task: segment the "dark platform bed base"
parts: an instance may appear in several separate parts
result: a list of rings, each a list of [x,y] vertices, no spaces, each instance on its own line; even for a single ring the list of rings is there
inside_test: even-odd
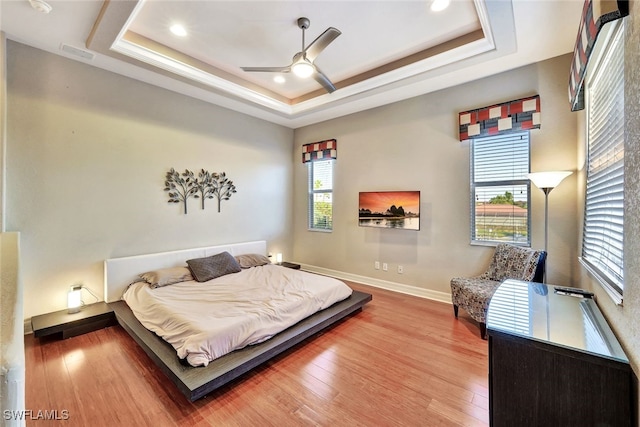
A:
[[[299,343],[357,311],[373,298],[370,294],[354,291],[351,296],[307,318],[260,344],[246,347],[228,354],[209,363],[208,367],[194,367],[181,363],[172,346],[140,324],[124,301],[120,301],[109,303],[116,315],[117,321],[142,348],[147,354],[190,401],[195,401]]]

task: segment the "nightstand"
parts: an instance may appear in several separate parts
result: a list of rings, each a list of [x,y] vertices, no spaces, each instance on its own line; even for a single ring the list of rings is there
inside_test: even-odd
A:
[[[31,324],[35,337],[54,336],[64,339],[93,331],[117,324],[114,312],[105,302],[100,302],[84,306],[78,313],[69,314],[67,309],[51,313],[35,316],[31,318]]]
[[[299,269],[302,267],[298,264],[286,262],[282,262],[277,265],[280,265],[287,268],[295,269]]]

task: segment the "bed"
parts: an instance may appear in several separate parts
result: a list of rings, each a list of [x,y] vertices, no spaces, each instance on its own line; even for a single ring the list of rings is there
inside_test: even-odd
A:
[[[286,350],[359,310],[372,299],[370,294],[350,290],[347,295],[343,289],[327,288],[319,293],[332,294],[329,299],[317,300],[316,295],[311,299],[315,302],[301,311],[291,303],[278,301],[277,310],[287,313],[286,328],[278,333],[268,327],[256,335],[253,331],[259,327],[244,324],[243,330],[251,332],[242,337],[234,337],[239,350],[217,350],[217,343],[201,352],[192,350],[183,351],[180,358],[176,347],[158,336],[164,334],[163,328],[154,328],[158,334],[144,326],[125,301],[121,299],[126,292],[133,307],[133,299],[141,299],[141,306],[150,305],[157,306],[157,300],[150,303],[146,299],[149,293],[147,287],[139,283],[130,287],[132,283],[138,282],[141,273],[162,268],[184,266],[187,260],[202,259],[226,252],[235,257],[245,254],[266,254],[266,241],[257,241],[105,260],[105,299],[113,309],[119,324],[126,330],[185,396],[190,401],[197,400]],[[185,281],[154,290],[170,299],[186,289],[197,292],[196,287],[215,285],[218,292],[226,292],[225,287],[232,289],[250,282],[255,284],[243,290],[246,300],[261,301],[274,310],[266,295],[256,293],[255,280],[262,284],[283,281],[294,282],[295,294],[308,293],[303,282],[311,282],[324,276],[272,265],[260,267],[248,268],[239,272],[215,278],[210,282]],[[184,354],[194,354],[190,361]],[[274,291],[281,296],[282,288]],[[143,314],[140,318],[149,325]],[[221,322],[202,321],[202,324]],[[254,321],[261,316],[255,314]]]

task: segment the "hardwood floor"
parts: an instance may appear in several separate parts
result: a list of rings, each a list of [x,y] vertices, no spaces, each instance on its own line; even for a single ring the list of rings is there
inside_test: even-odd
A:
[[[60,419],[63,409],[68,411],[69,419],[56,421],[28,420],[26,425],[103,426],[280,426],[304,425],[335,426],[488,426],[488,343],[480,338],[478,325],[461,311],[459,319],[455,320],[451,305],[352,283],[352,288],[373,294],[373,300],[359,312],[210,395],[193,403],[187,401],[120,326],[115,326],[65,340],[47,340],[26,336],[26,407],[36,415],[38,410],[56,411]]]

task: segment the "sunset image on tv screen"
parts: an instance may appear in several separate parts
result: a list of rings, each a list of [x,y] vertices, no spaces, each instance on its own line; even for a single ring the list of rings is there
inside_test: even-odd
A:
[[[368,227],[389,228],[416,230],[420,229],[419,213],[420,207],[420,191],[387,191],[383,192],[359,192],[359,225]]]

